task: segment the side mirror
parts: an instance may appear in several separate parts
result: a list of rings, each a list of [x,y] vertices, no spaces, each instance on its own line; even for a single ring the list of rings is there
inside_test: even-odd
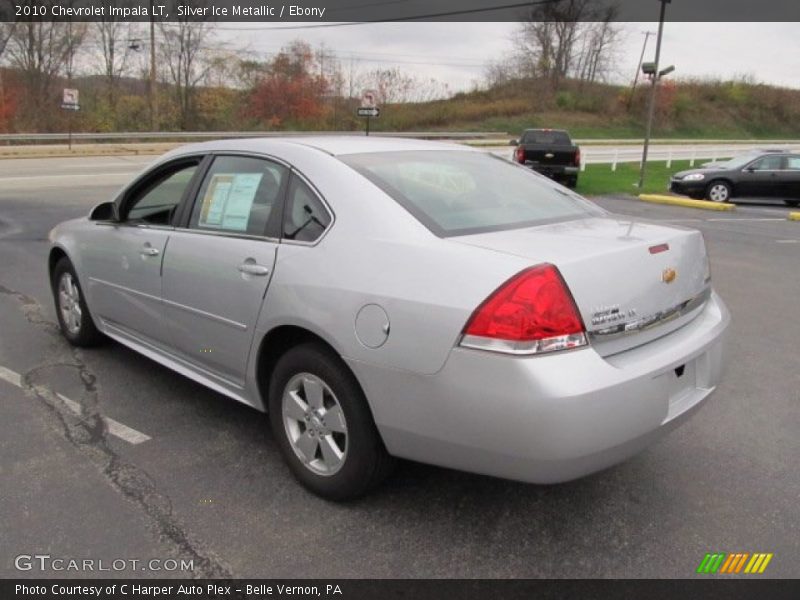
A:
[[[746,172],[751,173],[755,172],[756,170],[756,168],[752,166],[748,166],[745,170]]]
[[[514,139],[511,139],[509,143],[510,146],[517,146],[519,145],[518,140]]]
[[[103,202],[92,209],[89,215],[89,220],[94,221],[107,221],[116,222],[118,218],[116,206],[115,202]]]

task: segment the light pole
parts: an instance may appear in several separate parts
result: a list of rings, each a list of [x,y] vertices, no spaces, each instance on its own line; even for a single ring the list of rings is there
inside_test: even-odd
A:
[[[631,93],[628,99],[627,106],[627,110],[630,111],[632,104],[635,91],[638,82],[639,74],[643,61],[646,49],[650,36],[656,33],[649,31],[643,31],[642,33],[645,37],[639,61],[635,72],[635,76],[632,84]]]
[[[666,3],[671,3],[671,0],[659,0],[661,4],[655,58],[655,62],[653,63],[652,84],[650,96],[645,138],[644,142],[638,187],[639,189],[643,188],[650,139],[655,106],[656,94],[658,81],[662,75],[659,71],[660,52],[661,48],[666,7]],[[643,70],[645,65],[642,65]]]

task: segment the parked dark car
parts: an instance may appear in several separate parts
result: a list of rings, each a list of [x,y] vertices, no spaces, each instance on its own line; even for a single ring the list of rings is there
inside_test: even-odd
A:
[[[701,168],[679,172],[672,176],[669,187],[670,191],[698,199],[704,198],[717,202],[726,202],[735,197],[772,197],[781,198],[788,206],[800,206],[800,153],[762,151],[737,157],[725,162],[712,163]]]
[[[544,175],[573,188],[577,185],[581,156],[579,147],[573,144],[568,133],[563,130],[547,129],[529,129],[524,131],[520,140],[511,140],[510,145],[516,146],[513,157],[514,161],[529,167]]]

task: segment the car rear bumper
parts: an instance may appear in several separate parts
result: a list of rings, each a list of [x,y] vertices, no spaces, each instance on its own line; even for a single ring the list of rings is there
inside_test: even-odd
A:
[[[579,171],[579,167],[574,166],[556,165],[544,165],[530,161],[526,161],[525,165],[541,174],[554,179],[563,178],[577,178]]]
[[[440,372],[428,376],[375,367],[353,361],[349,362],[365,389],[379,429],[389,452],[396,456],[462,470],[535,483],[551,483],[570,480],[605,468],[627,459],[687,419],[712,394],[720,380],[723,364],[723,338],[731,317],[718,296],[714,293],[699,316],[682,328],[645,345],[604,358],[591,347],[536,357],[516,357],[456,347]]]

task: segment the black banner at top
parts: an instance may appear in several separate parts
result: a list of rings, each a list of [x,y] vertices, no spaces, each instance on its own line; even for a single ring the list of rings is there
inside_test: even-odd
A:
[[[562,20],[564,15],[575,21],[649,22],[658,20],[661,1],[666,3],[666,20],[690,22],[800,22],[800,2],[793,0],[536,0],[525,2],[516,0],[0,0],[0,21],[96,21],[100,20],[173,22],[179,21],[258,22],[271,23],[278,27],[290,27],[294,24],[323,27],[355,25],[374,22],[492,22],[532,20],[537,21]]]

